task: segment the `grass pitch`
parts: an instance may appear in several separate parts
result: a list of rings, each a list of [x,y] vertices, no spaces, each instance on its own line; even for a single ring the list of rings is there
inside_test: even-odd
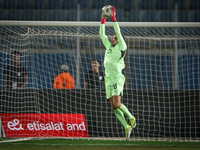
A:
[[[104,149],[111,150],[163,150],[200,150],[200,142],[168,142],[148,141],[115,141],[95,140],[79,140],[59,139],[53,140],[36,140],[22,141],[5,143],[1,143],[0,145],[0,149],[3,150],[100,150]]]

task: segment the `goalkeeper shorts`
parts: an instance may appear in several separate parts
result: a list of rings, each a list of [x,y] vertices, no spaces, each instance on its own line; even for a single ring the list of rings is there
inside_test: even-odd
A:
[[[105,77],[105,83],[106,91],[106,95],[107,99],[108,99],[114,96],[119,96],[117,95],[123,96],[124,81],[124,78],[123,78],[119,81],[123,81],[121,82],[117,82],[115,77],[115,83],[114,81],[113,83],[114,80],[108,80],[110,79],[109,77]]]

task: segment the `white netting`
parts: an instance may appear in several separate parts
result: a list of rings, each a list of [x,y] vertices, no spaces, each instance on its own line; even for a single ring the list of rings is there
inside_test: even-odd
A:
[[[0,108],[1,112],[1,136],[12,137],[76,137],[83,137],[88,136],[109,139],[117,139],[124,136],[124,128],[115,116],[105,95],[105,88],[97,89],[84,89],[85,77],[87,72],[92,69],[91,61],[95,58],[100,59],[100,71],[104,71],[103,62],[105,49],[99,36],[99,26],[86,27],[78,26],[64,26],[66,27],[44,26],[0,26],[0,49],[1,61],[0,65],[1,99]],[[126,68],[122,71],[126,78],[123,100],[122,101],[137,119],[137,126],[131,135],[132,139],[136,139],[157,138],[161,140],[166,139],[177,139],[186,140],[199,139],[199,99],[200,71],[199,67],[200,63],[200,28],[196,27],[159,27],[159,22],[157,27],[121,27],[121,31],[125,36],[128,49],[125,59]],[[26,73],[28,76],[28,84],[25,89],[21,89],[9,90],[5,88],[5,72],[6,66],[13,65],[12,53],[15,51],[20,51],[20,64],[26,68]],[[53,89],[55,78],[61,71],[60,69],[63,64],[67,64],[69,68],[69,73],[74,77],[75,83],[75,89]],[[114,33],[113,27],[106,27],[106,33],[111,40]],[[18,130],[21,124],[24,130]],[[47,130],[48,122],[51,129]],[[73,121],[79,126],[72,125]],[[65,131],[71,127],[72,130]],[[84,116],[80,116],[77,114],[83,114]],[[11,128],[16,132],[11,132]],[[56,126],[58,130],[55,131]]]

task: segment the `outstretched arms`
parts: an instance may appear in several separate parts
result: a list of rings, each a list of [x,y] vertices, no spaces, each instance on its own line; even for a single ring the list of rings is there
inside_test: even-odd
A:
[[[124,39],[121,34],[120,28],[117,22],[116,15],[116,9],[113,5],[111,8],[111,9],[113,12],[112,20],[113,22],[115,32],[117,36],[118,41],[120,45],[124,43],[125,43]]]
[[[105,34],[105,26],[106,18],[105,15],[104,17],[102,13],[102,18],[101,22],[100,29],[99,33],[103,43],[106,48],[110,46],[111,43],[110,42],[108,38]]]
[[[126,45],[126,44],[120,30],[120,28],[117,22],[116,15],[116,10],[114,6],[112,6],[111,9],[113,13],[112,18],[113,23],[115,32],[118,40],[118,44],[121,45]],[[100,29],[99,33],[103,43],[106,48],[108,48],[111,44],[108,38],[105,34],[105,24],[107,17],[105,17],[102,13],[102,18],[101,22]]]

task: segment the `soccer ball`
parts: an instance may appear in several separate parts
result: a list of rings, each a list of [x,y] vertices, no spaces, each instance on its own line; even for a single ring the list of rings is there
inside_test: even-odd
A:
[[[106,17],[112,17],[113,13],[111,9],[112,6],[108,5],[107,5],[103,7],[102,10],[102,14]]]

